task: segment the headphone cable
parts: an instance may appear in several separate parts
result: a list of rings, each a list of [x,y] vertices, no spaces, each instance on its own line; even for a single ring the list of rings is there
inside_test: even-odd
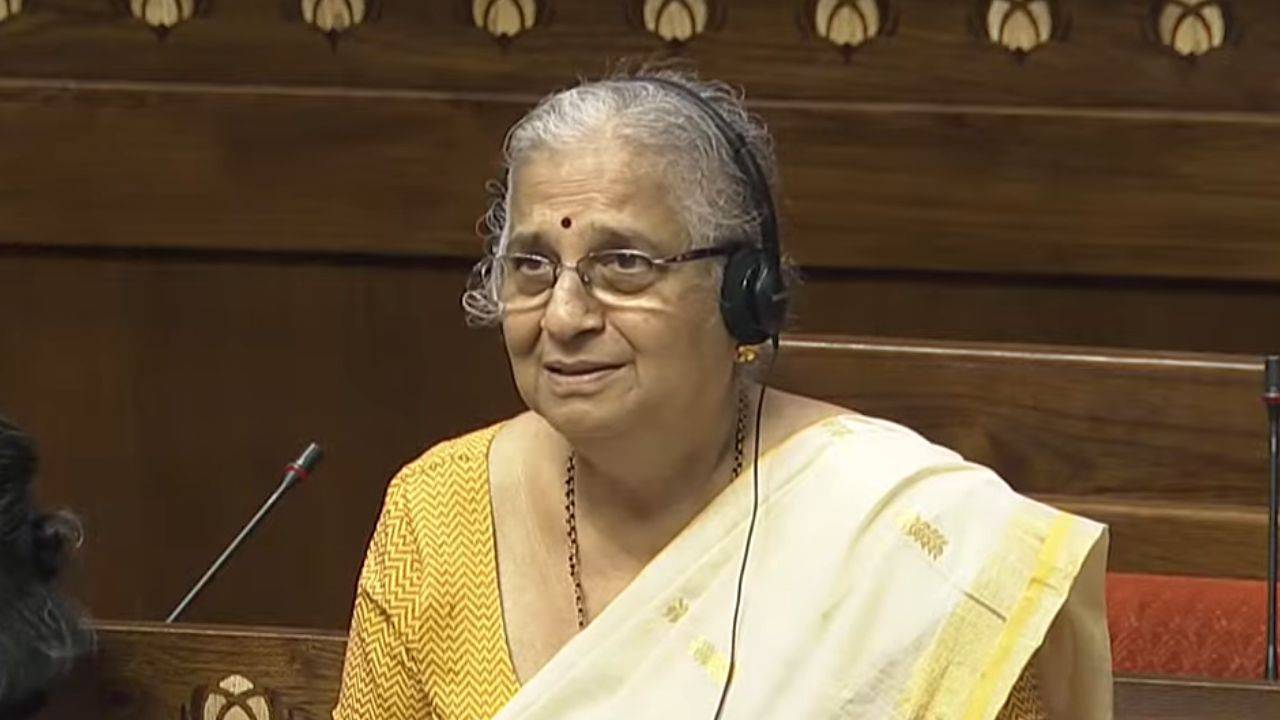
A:
[[[779,338],[776,334],[770,338],[773,350],[763,379],[760,385],[755,421],[755,426],[752,475],[752,506],[742,558],[738,574],[732,620],[728,667],[725,681],[722,687],[713,720],[720,720],[725,707],[728,691],[733,679],[736,666],[737,639],[745,578],[752,541],[757,522],[759,507],[759,476],[762,418],[767,382],[772,373],[779,349]]]

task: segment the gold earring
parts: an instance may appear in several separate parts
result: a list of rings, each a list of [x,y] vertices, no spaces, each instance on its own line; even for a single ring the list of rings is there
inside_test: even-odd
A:
[[[749,364],[755,362],[758,357],[758,351],[755,347],[749,346],[738,346],[735,361],[738,364]]]

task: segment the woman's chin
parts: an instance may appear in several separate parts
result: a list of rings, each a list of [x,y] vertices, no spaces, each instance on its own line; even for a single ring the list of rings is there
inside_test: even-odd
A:
[[[555,430],[568,439],[573,440],[608,436],[616,434],[626,426],[628,413],[623,402],[617,399],[551,396],[542,400],[534,410],[548,422]]]

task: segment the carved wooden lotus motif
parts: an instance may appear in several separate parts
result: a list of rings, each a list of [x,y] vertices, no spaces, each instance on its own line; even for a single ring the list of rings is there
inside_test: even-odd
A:
[[[643,0],[640,9],[640,15],[645,29],[668,43],[676,45],[687,43],[707,30],[722,15],[723,7],[715,0]]]
[[[539,0],[471,0],[471,14],[474,25],[483,30],[500,42],[506,42],[531,29],[544,17],[545,3]]]
[[[979,20],[987,40],[1023,57],[1061,34],[1060,17],[1050,0],[989,0],[980,14]]]
[[[20,13],[23,5],[22,0],[0,0],[0,23]]]
[[[876,38],[889,33],[893,29],[888,0],[809,0],[805,21],[815,35],[828,41],[847,56],[855,50]]]
[[[134,18],[146,24],[162,39],[176,26],[192,18],[199,8],[196,0],[129,0],[128,5],[130,13]]]
[[[1151,7],[1151,23],[1155,36],[1161,44],[1178,55],[1187,58],[1195,58],[1221,47],[1230,37],[1234,28],[1229,6],[1217,0],[1157,0]]]
[[[292,720],[293,712],[282,713],[277,711],[268,691],[255,685],[247,678],[237,673],[224,678],[213,688],[200,687],[194,691],[190,707],[184,707],[181,714],[182,720]]]
[[[365,0],[301,0],[301,12],[304,21],[318,30],[335,43],[339,35],[364,22],[368,13],[368,5]]]

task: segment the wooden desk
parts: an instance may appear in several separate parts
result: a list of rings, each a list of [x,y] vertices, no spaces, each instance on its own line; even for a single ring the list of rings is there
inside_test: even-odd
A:
[[[1180,679],[1120,677],[1116,680],[1115,705],[1116,720],[1245,720],[1280,717],[1280,685],[1261,683],[1221,683]]]
[[[157,623],[102,623],[98,626],[100,649],[97,659],[62,688],[40,720],[81,720],[88,718],[143,720],[203,720],[217,716],[206,712],[231,699],[240,699],[258,715],[247,720],[327,720],[338,691],[346,635],[332,631],[185,625],[168,626]],[[1257,683],[1217,683],[1177,679],[1121,677],[1116,682],[1116,720],[1272,720],[1280,716],[1280,686]]]
[[[346,643],[345,633],[323,630],[129,622],[99,622],[97,656],[72,677],[39,720],[82,720],[89,718],[143,720],[211,720],[218,715],[205,713],[229,699],[243,699],[257,714],[246,720],[327,720],[336,701]]]

